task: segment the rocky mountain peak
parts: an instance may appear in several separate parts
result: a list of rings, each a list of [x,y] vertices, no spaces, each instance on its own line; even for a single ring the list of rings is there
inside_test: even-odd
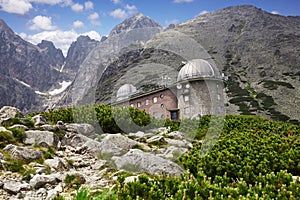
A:
[[[70,47],[67,54],[66,60],[66,64],[64,68],[64,70],[66,70],[72,73],[70,74],[75,76],[75,74],[79,68],[80,64],[83,62],[86,57],[90,52],[93,49],[99,44],[99,41],[92,39],[88,36],[79,36],[76,41],[73,42]]]
[[[48,48],[46,47],[51,48],[55,48],[54,44],[50,41],[44,40],[42,40],[41,43],[37,44],[37,46],[43,49],[44,48]]]
[[[110,36],[112,36],[118,34],[122,32],[127,32],[133,29],[141,28],[156,27],[161,29],[162,27],[162,26],[150,18],[146,16],[141,13],[137,13],[137,14],[127,19],[126,19],[121,23],[113,28],[109,35]]]

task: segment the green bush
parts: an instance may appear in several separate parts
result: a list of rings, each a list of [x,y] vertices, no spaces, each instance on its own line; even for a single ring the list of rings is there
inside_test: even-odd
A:
[[[60,108],[56,110],[50,110],[47,112],[42,112],[40,113],[50,120],[51,122],[55,124],[59,121],[62,121],[66,123],[88,123],[94,125],[95,128],[101,128],[101,130],[96,130],[99,132],[101,131],[105,133],[135,132],[144,128],[151,122],[151,117],[144,111],[139,110],[131,107],[124,108],[120,107],[112,107],[108,105],[98,104],[100,105],[93,105],[79,106],[71,108]],[[35,116],[38,113],[34,113]]]
[[[4,148],[6,145],[10,144],[14,144],[16,141],[12,134],[8,132],[0,132],[0,148]]]
[[[24,130],[19,128],[13,128],[8,130],[12,131],[13,135],[17,142],[24,142],[22,141],[26,138],[26,134]]]
[[[24,169],[23,165],[24,163],[20,161],[11,159],[8,160],[8,161],[3,164],[5,170],[7,171],[16,172],[23,173],[25,169]]]
[[[80,187],[85,181],[79,174],[72,174],[70,175],[68,174],[65,179],[64,182],[66,183],[66,187],[68,188],[79,189]]]

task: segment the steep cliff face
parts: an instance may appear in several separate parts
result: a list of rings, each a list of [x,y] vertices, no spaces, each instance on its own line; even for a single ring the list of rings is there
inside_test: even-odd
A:
[[[88,55],[80,67],[70,90],[60,103],[64,105],[72,102],[73,105],[91,103],[95,103],[95,94],[99,80],[104,71],[110,63],[114,62],[122,52],[121,51],[133,45],[139,45],[143,42],[150,40],[153,36],[161,31],[161,26],[142,14],[137,14],[118,25],[114,28],[107,38],[107,39],[99,43]]]
[[[140,29],[153,27],[154,28],[158,28],[162,29],[162,26],[150,18],[146,16],[141,13],[138,13],[132,17],[124,20],[123,22],[113,28],[109,35],[109,37],[123,33],[129,32],[131,30],[136,29]]]
[[[58,71],[61,69],[65,61],[64,54],[63,56],[62,50],[56,48],[52,42],[50,41],[48,41],[42,40],[42,42],[36,45],[40,48],[40,53],[41,51],[43,61],[49,64],[52,69],[56,69]]]
[[[17,80],[0,73],[0,95],[1,93],[0,107],[8,105],[17,105],[19,109],[23,110],[25,113],[39,110],[38,106],[41,99],[36,95],[34,90],[27,86],[23,84]]]
[[[76,41],[72,43],[68,51],[66,59],[66,63],[63,69],[64,72],[66,72],[70,74],[74,77],[76,74],[80,66],[83,62],[87,56],[99,43],[100,42],[89,38],[89,36],[79,36]]]
[[[128,51],[110,66],[107,69],[104,73],[105,80],[101,80],[98,88],[97,99],[100,101],[105,100],[103,83],[108,87],[113,88],[111,85],[125,75],[128,70],[146,62],[151,63],[162,63],[173,68],[180,68],[181,60],[186,60],[198,57],[199,58],[209,59],[214,62],[221,72],[228,76],[228,80],[224,82],[226,87],[227,101],[225,102],[228,113],[257,114],[266,116],[273,119],[286,120],[299,120],[300,90],[300,59],[300,53],[299,49],[300,43],[300,17],[286,17],[278,15],[274,15],[252,6],[245,5],[241,6],[229,7],[218,11],[201,15],[190,21],[185,22],[178,25],[171,30],[167,30],[157,35],[145,45],[138,55],[131,56],[133,52]]]
[[[45,91],[51,87],[55,83],[59,76],[59,72],[55,68],[50,66],[59,66],[63,58],[61,56],[58,60],[47,58],[47,52],[44,52],[45,48],[41,49],[41,48],[25,41],[17,35],[7,26],[3,20],[0,20],[0,72],[9,76],[10,77],[16,78],[26,83],[37,90],[41,91]],[[44,43],[39,46],[44,46],[45,42]]]

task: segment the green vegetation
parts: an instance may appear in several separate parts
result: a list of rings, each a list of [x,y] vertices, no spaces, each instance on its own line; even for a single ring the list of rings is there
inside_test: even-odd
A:
[[[78,174],[69,174],[71,175],[67,175],[64,181],[66,185],[67,188],[79,189],[81,185],[85,183],[85,179],[81,176]]]
[[[12,134],[8,132],[4,131],[2,132],[0,132],[0,147],[1,149],[5,147],[6,145],[10,144],[14,144],[16,141]]]
[[[81,106],[70,108],[60,108],[56,110],[51,110],[47,112],[38,113],[43,115],[50,120],[54,124],[60,121],[67,123],[88,123],[93,125],[96,127],[100,127],[104,133],[109,132],[109,133],[132,132],[139,130],[143,127],[147,128],[145,127],[151,122],[151,118],[146,112],[130,107],[125,108],[121,107],[114,107],[106,105],[101,104],[97,105],[93,105]],[[30,115],[36,115],[36,113]]]
[[[274,90],[278,89],[279,85],[280,86],[286,87],[290,89],[295,89],[294,86],[289,83],[281,81],[265,80],[261,82],[263,83],[263,87],[268,88],[266,89]]]
[[[34,122],[31,120],[27,118],[22,118],[16,117],[12,119],[3,124],[6,128],[7,127],[17,124],[23,125],[30,128],[34,127]]]
[[[17,142],[23,142],[23,141],[26,137],[25,131],[23,129],[17,128],[13,128],[8,130],[12,131],[13,135]]]
[[[300,158],[300,126],[288,123],[276,121],[272,121],[258,116],[245,116],[227,115],[222,132],[216,143],[210,152],[205,156],[201,155],[203,144],[197,140],[194,141],[194,146],[188,154],[182,155],[179,159],[180,163],[188,172],[180,177],[156,176],[140,175],[137,181],[128,183],[124,183],[125,177],[120,174],[117,183],[117,187],[92,195],[88,189],[84,190],[85,196],[91,196],[85,199],[131,199],[241,199],[300,199],[300,166],[299,162]],[[203,139],[203,132],[208,130],[208,126],[214,120],[211,116],[206,116],[198,122],[202,124],[196,132],[196,139]],[[178,122],[173,123],[168,122],[175,130],[178,126]],[[209,145],[212,141],[209,139],[205,139],[205,143]]]

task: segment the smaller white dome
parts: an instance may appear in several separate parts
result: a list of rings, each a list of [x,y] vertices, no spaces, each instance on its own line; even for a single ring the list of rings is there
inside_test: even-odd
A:
[[[177,81],[188,80],[188,79],[210,77],[218,77],[219,75],[219,73],[217,69],[211,65],[208,61],[201,59],[193,59],[195,60],[188,61],[187,64],[184,65],[179,72],[177,79]]]
[[[131,95],[136,92],[136,87],[135,87],[131,84],[126,84],[122,85],[118,90],[117,93],[117,101],[123,100],[129,98],[130,96]]]

